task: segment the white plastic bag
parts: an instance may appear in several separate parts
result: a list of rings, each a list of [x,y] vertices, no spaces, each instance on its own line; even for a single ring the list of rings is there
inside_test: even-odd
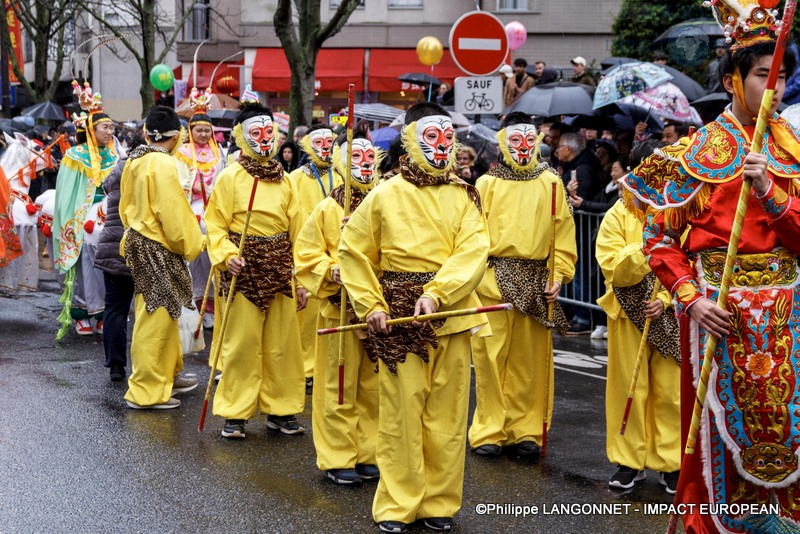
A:
[[[185,355],[202,351],[205,347],[205,343],[202,328],[199,336],[195,339],[195,333],[200,316],[197,309],[193,310],[183,307],[181,315],[178,320],[179,328],[179,333],[181,341],[183,353]]]

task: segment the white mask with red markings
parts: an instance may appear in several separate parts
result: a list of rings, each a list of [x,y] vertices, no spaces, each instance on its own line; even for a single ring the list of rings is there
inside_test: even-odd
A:
[[[308,154],[314,156],[321,161],[329,165],[332,161],[333,143],[334,140],[332,130],[328,129],[318,129],[308,133],[308,144],[313,154]]]
[[[518,172],[531,170],[539,163],[534,157],[538,141],[537,131],[533,124],[513,124],[498,132],[498,142],[505,161],[509,167]]]
[[[455,143],[455,132],[450,117],[441,115],[423,117],[416,121],[415,131],[418,144],[427,163],[436,169],[445,169],[450,163]]]
[[[248,146],[252,149],[254,153],[262,157],[268,157],[273,154],[276,146],[274,124],[272,118],[267,115],[260,115],[246,119],[241,123],[242,129],[242,134]]]
[[[376,150],[368,139],[353,139],[352,150],[351,173],[351,178],[358,183],[366,185],[370,184],[374,181],[377,158]],[[347,145],[342,145],[341,156],[343,167],[346,168],[347,162]]]

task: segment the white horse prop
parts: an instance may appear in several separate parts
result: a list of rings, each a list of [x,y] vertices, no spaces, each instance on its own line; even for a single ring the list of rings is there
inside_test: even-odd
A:
[[[0,287],[15,290],[19,288],[34,291],[38,286],[38,232],[37,225],[40,209],[28,194],[31,182],[39,171],[45,168],[45,159],[39,156],[42,150],[40,146],[18,133],[13,137],[3,133],[8,147],[0,158],[0,165],[10,183],[14,200],[13,207],[14,223],[22,245],[23,255],[16,259],[0,270]],[[36,159],[35,168],[31,163]]]

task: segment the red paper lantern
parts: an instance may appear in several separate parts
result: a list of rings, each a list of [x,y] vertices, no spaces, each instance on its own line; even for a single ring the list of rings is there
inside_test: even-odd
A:
[[[239,82],[232,76],[228,75],[221,78],[217,81],[216,87],[219,92],[230,95],[236,93],[239,88]]]

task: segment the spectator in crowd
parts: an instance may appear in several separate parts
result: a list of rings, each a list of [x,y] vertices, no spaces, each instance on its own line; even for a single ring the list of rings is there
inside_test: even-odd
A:
[[[107,215],[104,228],[100,236],[95,255],[95,267],[102,271],[105,283],[105,301],[103,342],[105,354],[105,367],[109,368],[110,381],[122,381],[126,375],[128,337],[128,317],[134,295],[134,284],[130,269],[119,252],[119,245],[125,231],[119,216],[120,183],[127,156],[121,156],[115,167],[102,184],[107,197]],[[132,151],[145,143],[144,132],[138,129],[128,141],[128,152]]]
[[[514,60],[514,76],[508,79],[505,84],[504,103],[506,106],[520,95],[534,86],[535,82],[534,78],[526,73],[527,61],[521,57]]]
[[[570,60],[575,74],[571,80],[572,82],[596,87],[596,83],[594,79],[586,70],[587,63],[585,58],[578,56]]]
[[[614,137],[615,146],[618,154],[621,159],[628,160],[633,146],[633,133],[626,130],[618,130]]]
[[[512,78],[514,75],[514,71],[512,67],[507,64],[503,64],[498,71],[498,75],[499,75],[502,81],[504,89],[508,79]]]
[[[718,74],[719,70],[719,60],[726,54],[725,38],[718,38],[715,42],[715,59],[708,64],[707,71],[707,77],[706,88],[709,93],[719,92],[723,92],[722,83]]]
[[[663,66],[667,64],[669,58],[668,54],[661,50],[658,50],[653,53],[652,58],[652,63]]]
[[[561,122],[556,122],[551,124],[547,130],[549,131],[548,135],[545,139],[546,144],[548,144],[552,150],[551,159],[551,165],[557,168],[560,163],[558,156],[558,150],[560,139],[563,134],[572,132],[571,126]]]
[[[661,138],[661,140],[668,145],[671,145],[677,142],[680,138],[688,135],[690,128],[688,125],[680,123],[670,123],[664,127]]]
[[[473,147],[462,145],[458,147],[456,155],[456,161],[458,165],[457,169],[457,173],[460,178],[471,185],[475,185],[478,175],[477,171],[475,168],[475,162],[477,158],[477,154]]]
[[[571,195],[581,199],[595,199],[605,186],[600,171],[600,163],[596,156],[586,147],[586,142],[578,133],[566,133],[561,135],[556,153],[560,163],[560,174]],[[598,222],[591,218],[584,218],[576,222],[579,227],[578,238],[579,261],[576,267],[576,274],[573,281],[576,298],[582,302],[594,302],[599,295],[592,295],[596,291],[593,279],[596,273],[591,237],[595,233]],[[598,313],[591,313],[589,308],[577,306],[568,331],[568,335],[585,335],[591,332],[593,315],[596,323],[600,323],[603,317]]]
[[[543,61],[537,61],[534,65],[534,74],[533,76],[537,84],[539,83],[542,76],[544,72],[547,64]]]
[[[610,176],[611,167],[614,161],[618,159],[618,153],[612,142],[609,142],[605,140],[598,140],[593,146],[593,150],[600,163],[600,168],[603,175],[603,181],[607,183],[611,179]]]
[[[300,142],[305,136],[308,132],[309,128],[304,125],[296,126],[293,132],[292,139],[296,146],[300,147]],[[297,166],[300,167],[306,164],[310,161],[309,157],[305,151],[300,151],[299,160]]]
[[[299,157],[299,150],[296,144],[291,141],[285,141],[280,147],[277,156],[278,161],[280,162],[287,174],[290,173],[298,167]]]
[[[454,101],[454,90],[452,86],[445,82],[444,82],[436,89],[436,93],[434,98],[435,102],[441,105],[452,105]]]

